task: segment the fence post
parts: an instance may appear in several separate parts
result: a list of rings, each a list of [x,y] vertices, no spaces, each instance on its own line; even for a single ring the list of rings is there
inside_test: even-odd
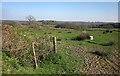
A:
[[[38,68],[36,56],[35,51],[34,43],[33,41],[32,45],[34,57],[35,63],[36,68]]]
[[[57,53],[56,48],[56,37],[53,37],[53,47],[54,53]]]

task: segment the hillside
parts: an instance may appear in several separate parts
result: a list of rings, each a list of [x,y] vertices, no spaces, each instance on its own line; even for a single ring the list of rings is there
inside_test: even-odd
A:
[[[78,40],[74,39],[77,37],[81,37],[80,33],[81,34],[83,30],[68,29],[60,28],[55,28],[45,24],[42,26],[47,26],[47,28],[39,28],[38,30],[39,25],[35,27],[31,27],[26,25],[10,25],[4,24],[2,27],[3,47],[2,51],[3,59],[2,58],[3,63],[2,68],[3,74],[118,74],[119,72],[118,65],[119,67],[118,60],[119,62],[118,35],[120,32],[119,33],[118,29],[114,28],[108,29],[113,32],[105,31],[108,30],[107,28],[88,28],[84,30],[95,38],[92,42],[90,39]],[[56,54],[53,49],[53,37],[56,37],[56,52],[57,50]],[[36,68],[33,50],[33,43],[35,43],[34,46],[37,62],[38,68]],[[105,32],[107,33],[102,33]]]

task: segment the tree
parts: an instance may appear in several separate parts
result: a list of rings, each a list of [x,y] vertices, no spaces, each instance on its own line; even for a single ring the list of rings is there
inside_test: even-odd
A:
[[[36,20],[34,16],[30,15],[25,18],[28,20],[29,25],[32,25]]]

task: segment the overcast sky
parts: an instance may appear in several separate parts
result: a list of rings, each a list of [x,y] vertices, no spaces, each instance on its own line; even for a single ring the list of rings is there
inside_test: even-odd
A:
[[[3,2],[2,5],[2,17],[3,15],[2,19],[11,20],[25,20],[25,17],[29,15],[33,15],[37,20],[49,20],[66,21],[84,21],[97,22],[95,21],[100,22],[117,22],[118,20],[118,3],[116,2]]]

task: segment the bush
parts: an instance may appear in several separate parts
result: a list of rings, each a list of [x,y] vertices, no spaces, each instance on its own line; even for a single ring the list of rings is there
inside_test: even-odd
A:
[[[58,53],[50,53],[44,62],[45,64],[45,62],[49,63],[58,64],[59,60],[61,59],[61,55]]]
[[[102,34],[112,33],[112,30],[106,30],[102,32],[104,33]]]
[[[114,40],[110,40],[105,43],[99,44],[103,46],[108,46],[115,45],[116,42]]]
[[[54,27],[57,28],[61,28],[74,29],[80,29],[80,25],[77,24],[72,22],[66,22],[58,24]]]
[[[102,51],[96,51],[92,52],[89,52],[98,56],[104,57],[107,56],[107,53],[106,53]]]
[[[57,32],[60,33],[61,33],[61,31]]]
[[[69,32],[66,33],[73,33],[69,31]]]
[[[72,39],[77,40],[81,40],[90,39],[90,37],[88,36],[90,36],[86,31],[82,31],[80,34],[80,35],[75,38]]]
[[[51,40],[51,37],[47,36],[46,35],[41,37],[36,37],[38,38],[34,37],[30,36],[31,35],[24,36],[24,33],[23,35],[19,35],[19,34],[16,30],[15,32],[15,27],[8,25],[4,25],[2,29],[3,45],[2,49],[9,57],[18,59],[18,60],[22,66],[34,66],[34,58],[33,53],[32,42],[35,42],[34,47],[35,45],[35,49],[37,61],[39,63],[43,62],[51,52],[52,50],[53,52],[53,44]],[[21,28],[23,29],[22,26]]]
[[[59,38],[57,39],[55,40],[57,41],[61,41],[61,39]]]

